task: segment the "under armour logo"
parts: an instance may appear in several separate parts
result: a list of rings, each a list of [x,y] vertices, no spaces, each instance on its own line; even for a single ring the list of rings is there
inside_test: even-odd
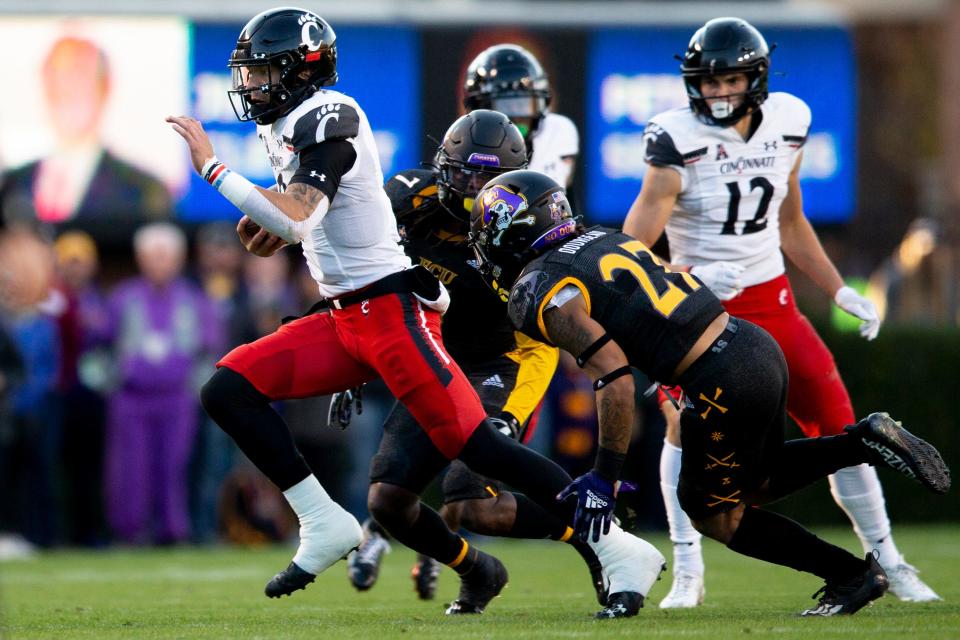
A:
[[[595,494],[595,493],[588,489],[585,504],[586,508],[591,509],[596,509],[605,508],[608,506],[608,502]]]
[[[717,151],[715,160],[718,161],[723,159],[727,159],[729,157],[727,152],[722,144],[717,144]]]
[[[777,148],[777,141],[775,140],[773,141],[768,141],[764,142],[765,151],[776,150]]]
[[[318,179],[319,181],[324,182],[325,182],[326,178],[325,174],[321,173],[317,173],[315,170],[311,170],[309,177]]]

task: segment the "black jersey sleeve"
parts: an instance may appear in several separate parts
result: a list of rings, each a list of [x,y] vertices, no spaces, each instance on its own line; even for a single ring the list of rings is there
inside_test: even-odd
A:
[[[384,184],[402,239],[427,237],[432,231],[436,213],[440,207],[437,196],[436,173],[429,169],[408,169],[393,176]]]
[[[684,163],[683,156],[677,148],[674,141],[668,132],[655,122],[649,122],[645,129],[643,137],[645,145],[645,161],[651,165],[664,167],[673,165],[683,167]]]
[[[304,183],[320,190],[332,201],[339,187],[342,178],[353,166],[357,157],[355,147],[350,141],[343,139],[328,140],[305,148],[299,153],[299,167],[291,179],[289,184]]]
[[[508,315],[515,328],[522,333],[538,341],[552,344],[543,333],[540,320],[541,315],[540,308],[548,302],[542,298],[548,293],[550,278],[546,272],[538,270],[534,270],[522,275],[520,279],[515,283],[511,290],[508,302]]]
[[[307,148],[331,140],[344,140],[354,138],[359,134],[360,120],[360,115],[354,107],[348,104],[336,103],[325,103],[305,113],[296,121],[292,135],[288,143],[293,146],[295,152],[300,153]]]

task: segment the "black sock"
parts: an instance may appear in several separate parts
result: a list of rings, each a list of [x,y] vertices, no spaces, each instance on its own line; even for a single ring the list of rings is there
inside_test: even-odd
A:
[[[530,539],[545,539],[560,540],[568,536],[568,531],[572,531],[565,521],[561,520],[556,516],[546,511],[524,495],[517,493],[513,493],[516,504],[516,516],[512,529],[504,535],[508,537]]]
[[[455,563],[469,567],[476,554],[465,553],[467,543],[458,535],[450,531],[446,524],[437,512],[420,501],[414,519],[408,524],[409,512],[402,511],[395,513],[380,511],[376,514],[377,521],[396,540],[415,551],[435,559],[443,564],[451,565]]]
[[[202,404],[209,415],[236,443],[240,449],[281,491],[285,491],[310,475],[311,471],[297,448],[287,426],[280,416],[270,405],[270,398],[262,394],[243,376],[225,367],[220,367],[203,387],[201,393]]]
[[[816,575],[831,582],[848,580],[863,573],[865,569],[865,562],[845,550],[821,539],[794,521],[773,512],[747,507],[738,528],[727,545],[729,549],[744,555]]]
[[[791,440],[784,443],[776,459],[770,463],[771,474],[769,479],[768,494],[772,501],[790,494],[840,469],[866,462],[868,458],[857,439],[847,434],[841,435]]]
[[[475,472],[504,482],[521,491],[540,507],[565,522],[572,522],[576,501],[556,502],[556,495],[571,482],[571,478],[560,466],[531,449],[500,433],[485,420],[471,436],[458,457]]]

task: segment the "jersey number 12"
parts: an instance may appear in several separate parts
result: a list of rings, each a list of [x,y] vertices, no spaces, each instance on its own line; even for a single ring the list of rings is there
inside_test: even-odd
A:
[[[767,222],[766,217],[770,203],[773,197],[774,187],[765,177],[758,176],[751,179],[749,183],[750,192],[757,188],[761,189],[761,196],[754,218],[745,222],[742,233],[744,235],[758,232],[766,228]],[[721,231],[721,235],[736,235],[735,226],[738,219],[741,196],[739,182],[730,182],[725,184],[730,194],[730,201],[728,205],[728,214]]]

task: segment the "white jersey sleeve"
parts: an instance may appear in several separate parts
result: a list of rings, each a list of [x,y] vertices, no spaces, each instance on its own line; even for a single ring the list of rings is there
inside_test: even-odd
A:
[[[529,162],[529,169],[538,171],[551,177],[562,186],[566,187],[571,173],[570,166],[564,159],[578,156],[579,150],[579,135],[575,123],[565,116],[548,112],[541,121],[539,126],[531,137],[532,151]]]
[[[784,272],[784,262],[780,248],[779,209],[787,192],[789,176],[805,143],[810,124],[810,110],[802,100],[786,93],[772,93],[761,107],[761,122],[746,141],[731,127],[718,127],[705,124],[688,108],[670,110],[651,119],[645,134],[645,158],[648,163],[672,168],[681,174],[681,191],[666,229],[673,263],[696,265],[722,260],[741,264],[745,269],[741,279],[745,287],[771,280]]]
[[[342,175],[326,216],[300,243],[310,271],[324,297],[337,296],[363,287],[385,276],[412,266],[399,244],[399,237],[388,197],[382,188],[383,178],[372,130],[364,112],[353,98],[336,91],[318,91],[286,116],[269,125],[258,125],[258,134],[265,145],[280,191],[285,190],[299,167],[300,152],[328,140],[345,140],[354,146],[356,158],[349,170]],[[313,177],[323,182],[323,175]]]

